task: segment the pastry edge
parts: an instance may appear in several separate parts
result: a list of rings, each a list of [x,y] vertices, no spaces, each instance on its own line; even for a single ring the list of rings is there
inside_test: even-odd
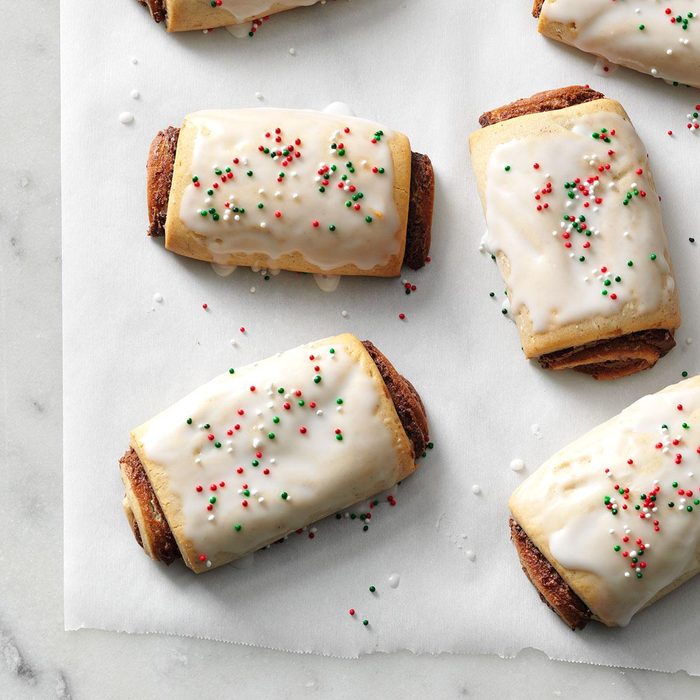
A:
[[[564,580],[548,560],[535,545],[525,531],[512,516],[509,521],[511,537],[524,572],[537,591],[542,601],[559,616],[562,621],[572,630],[579,630],[584,628],[594,616],[588,607]]]

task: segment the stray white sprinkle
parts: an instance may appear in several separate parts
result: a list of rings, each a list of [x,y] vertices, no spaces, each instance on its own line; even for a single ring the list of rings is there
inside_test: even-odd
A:
[[[472,550],[466,550],[465,554],[468,560],[472,562],[474,562],[476,558],[476,553]]]
[[[130,97],[133,99],[139,99],[140,95],[140,92],[136,89],[132,89],[130,93]]]
[[[255,98],[260,101],[264,101],[264,97],[262,93],[260,92],[256,92],[255,94]]]
[[[510,464],[510,467],[512,471],[518,472],[522,471],[525,467],[525,462],[521,459],[513,459]]]
[[[346,310],[342,310],[344,311],[341,311],[341,316],[344,318],[348,318],[349,315],[347,311]]]
[[[158,293],[155,293],[153,297],[153,301],[157,303],[162,303],[164,299],[163,298],[162,294]]]
[[[256,293],[256,286],[255,288],[254,286],[250,288],[250,293],[252,294]]]
[[[132,64],[136,65],[137,63],[138,65],[138,59],[136,57],[132,57],[130,60]]]
[[[479,485],[478,484],[474,484],[471,488],[473,494],[476,495],[480,494],[481,493],[481,489]]]
[[[130,112],[126,111],[120,113],[118,117],[119,121],[123,124],[131,124],[134,120],[134,114]]]
[[[293,56],[297,55],[296,54],[296,49],[292,47],[292,48],[289,49],[289,54]]]

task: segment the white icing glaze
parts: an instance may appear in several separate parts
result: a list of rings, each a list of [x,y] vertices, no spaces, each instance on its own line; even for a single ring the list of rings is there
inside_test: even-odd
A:
[[[336,291],[340,282],[340,276],[336,275],[330,275],[314,274],[313,277],[318,286],[322,291],[330,293]]]
[[[238,39],[245,38],[249,36],[252,29],[252,24],[246,22],[241,24],[227,25],[225,28],[231,35]]]
[[[643,398],[624,411],[616,418],[588,434],[551,459],[517,490],[514,500],[527,503],[528,517],[523,526],[547,534],[550,551],[556,562],[569,569],[588,572],[596,577],[596,605],[592,612],[609,624],[626,625],[634,615],[668,585],[697,570],[700,563],[700,376]],[[639,541],[645,549],[635,565],[632,558],[640,549]],[[655,502],[641,498],[643,493],[649,500],[657,487]]]
[[[223,277],[227,277],[231,275],[237,268],[236,266],[223,265],[216,263],[211,263],[211,267],[217,275]]]
[[[371,378],[338,338],[309,344],[222,375],[197,390],[135,431],[145,457],[165,473],[165,500],[180,499],[184,536],[205,559],[203,565],[217,566],[243,556],[362,498],[393,486],[399,469],[394,433],[379,412],[380,398]]]
[[[277,11],[316,4],[320,0],[223,0],[220,7],[222,11],[226,11],[232,15],[237,22],[243,22],[254,18],[258,18],[270,13],[273,8]]]
[[[616,315],[628,303],[639,314],[656,311],[673,287],[669,263],[665,256],[666,242],[657,195],[650,177],[644,147],[630,123],[614,112],[598,112],[577,117],[558,132],[511,141],[495,148],[487,165],[486,210],[488,233],[483,242],[486,249],[494,255],[505,254],[511,271],[504,273],[512,314],[527,308],[535,332],[545,332],[567,324],[595,317]],[[574,188],[565,186],[580,178]],[[574,217],[575,221],[563,221],[564,216]],[[624,205],[629,192],[631,199]]]
[[[189,229],[200,235],[212,254],[219,259],[230,253],[262,253],[274,261],[280,255],[298,252],[309,262],[325,270],[352,263],[364,271],[386,263],[400,251],[401,243],[397,235],[400,219],[393,195],[394,168],[389,144],[393,134],[378,124],[354,117],[302,110],[259,109],[198,112],[187,118],[198,130],[195,140],[191,176],[199,181],[188,184],[182,196],[180,218]],[[289,147],[292,157],[266,155],[260,148],[281,152]]]
[[[324,113],[337,115],[338,116],[349,116],[354,117],[356,115],[353,109],[346,103],[339,101],[334,101],[325,107],[323,110]]]
[[[664,79],[700,87],[700,10],[700,0],[675,0],[671,2],[655,0],[549,0],[543,5],[542,16],[546,20],[575,26],[575,36],[570,43],[582,50],[603,57],[612,62]],[[677,22],[678,16],[687,22]]]

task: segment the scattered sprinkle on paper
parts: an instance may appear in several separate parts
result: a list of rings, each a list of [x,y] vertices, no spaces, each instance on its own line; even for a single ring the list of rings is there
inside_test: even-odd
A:
[[[510,461],[510,469],[516,472],[521,472],[525,467],[525,462],[521,459],[517,458]]]

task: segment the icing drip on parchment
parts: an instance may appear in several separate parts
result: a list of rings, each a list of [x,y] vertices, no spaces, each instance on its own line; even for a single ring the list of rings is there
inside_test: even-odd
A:
[[[378,493],[395,484],[398,460],[392,431],[378,410],[381,401],[372,379],[343,344],[318,341],[222,375],[151,420],[142,430],[142,449],[147,458],[165,472],[168,498],[180,501],[183,524],[182,534],[192,543],[203,568],[236,559],[346,506],[367,494]]]
[[[352,263],[363,271],[387,264],[401,249],[400,219],[393,193],[394,171],[390,145],[392,133],[375,123],[354,117],[300,110],[253,109],[201,112],[188,116],[188,123],[196,128],[190,180],[182,195],[180,217],[219,261],[228,254],[253,253],[266,255],[271,262],[285,254],[300,253],[305,260],[325,270]]]
[[[545,20],[575,27],[564,39],[582,50],[603,57],[613,63],[623,65],[659,78],[700,87],[700,0],[674,0],[670,2],[655,0],[585,0],[549,0],[543,5],[542,16]]]
[[[223,11],[230,13],[237,22],[242,22],[267,15],[273,10],[277,11],[289,9],[297,7],[310,6],[316,4],[320,0],[222,0],[221,4],[217,6]]]
[[[482,243],[487,252],[507,259],[498,261],[507,284],[510,314],[528,311],[534,332],[543,332],[593,317],[617,315],[625,304],[639,314],[655,311],[673,291],[658,198],[650,176],[645,151],[631,124],[615,112],[599,112],[577,117],[556,132],[511,141],[494,148],[487,166],[486,211],[488,232]]]

